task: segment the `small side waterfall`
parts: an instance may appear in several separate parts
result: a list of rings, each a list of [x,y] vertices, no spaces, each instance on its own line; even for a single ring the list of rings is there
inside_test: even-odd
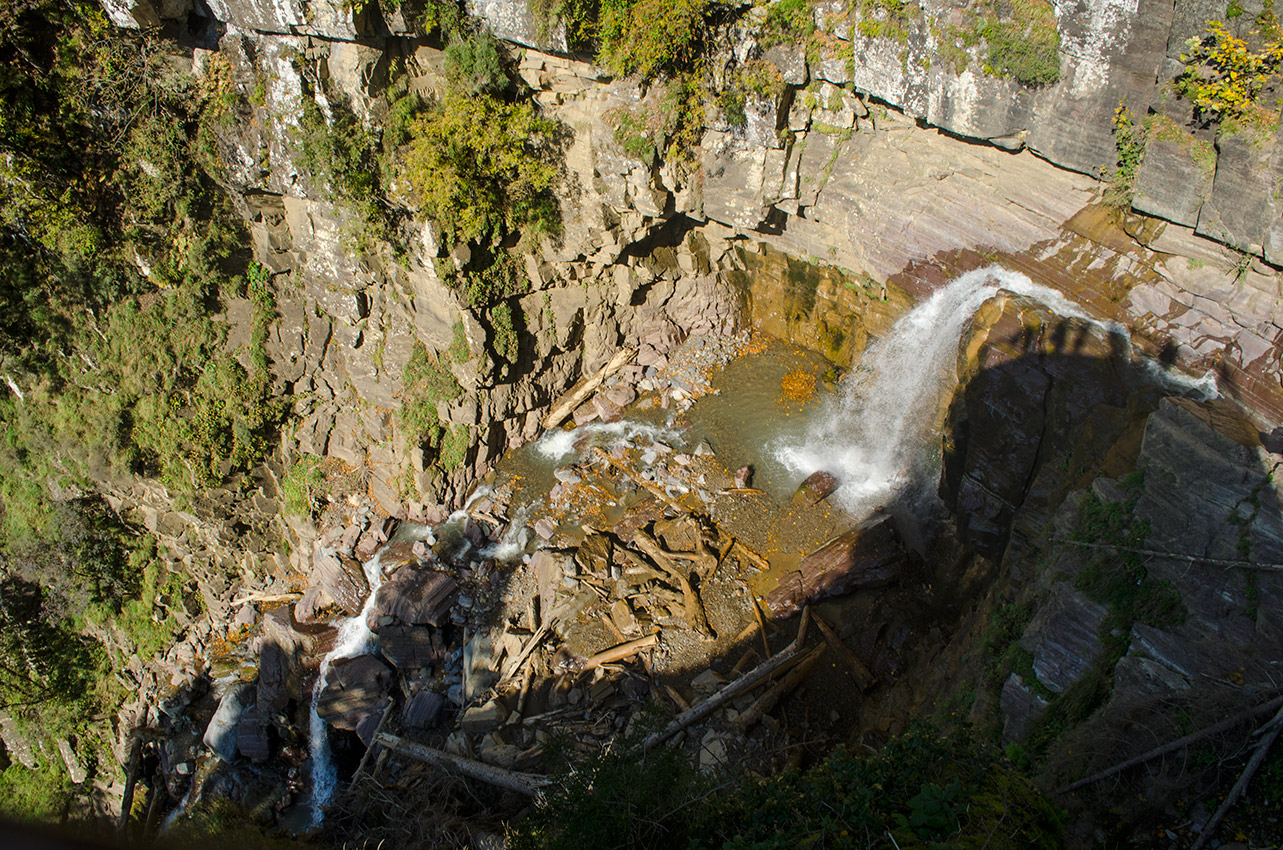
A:
[[[810,423],[801,441],[772,446],[779,462],[801,477],[823,468],[837,476],[842,485],[835,495],[842,507],[857,518],[867,515],[912,483],[935,456],[926,449],[938,443],[935,426],[947,392],[956,381],[956,360],[961,330],[985,301],[1004,290],[1035,299],[1060,316],[1088,321],[1106,335],[1121,340],[1125,352],[1131,352],[1126,329],[1116,323],[1095,320],[1059,292],[1033,282],[1025,275],[992,266],[962,274],[894,324],[890,334],[870,347],[856,369],[845,379],[839,398]],[[1173,391],[1207,398],[1218,396],[1213,374],[1196,381],[1165,369],[1145,357],[1137,365],[1152,381]]]
[[[378,640],[368,627],[368,616],[375,603],[376,595],[383,579],[380,552],[362,565],[370,590],[362,609],[358,614],[340,622],[334,646],[323,658],[312,695],[309,722],[309,741],[311,757],[311,797],[312,827],[318,827],[323,819],[324,809],[332,797],[336,786],[337,774],[329,741],[327,725],[317,712],[317,705],[326,685],[334,661],[368,653]]]

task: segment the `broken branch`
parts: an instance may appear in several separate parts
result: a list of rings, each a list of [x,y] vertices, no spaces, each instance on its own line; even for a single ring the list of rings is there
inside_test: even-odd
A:
[[[1238,801],[1256,771],[1283,730],[1283,708],[1280,709],[1271,722],[1273,728],[1262,740],[1227,797],[1212,817],[1204,826],[1191,850],[1200,850],[1213,835],[1220,822]]]
[[[855,679],[861,691],[866,690],[875,682],[875,676],[846,645],[827,622],[820,616],[814,614],[813,618],[824,639]]]
[[[380,733],[375,737],[374,742],[405,756],[434,765],[445,770],[452,770],[471,778],[528,796],[534,797],[540,794],[540,788],[549,781],[541,777],[511,771],[405,740],[388,733]]]
[[[624,643],[595,654],[586,660],[581,671],[588,671],[600,666],[622,660],[636,654],[644,649],[654,646],[657,641],[657,633],[652,634]]]

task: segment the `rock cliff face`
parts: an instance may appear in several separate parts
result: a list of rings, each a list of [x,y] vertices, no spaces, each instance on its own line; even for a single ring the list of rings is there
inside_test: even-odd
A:
[[[522,332],[516,357],[502,351],[492,309],[467,305],[438,272],[452,261],[430,223],[411,216],[402,186],[388,195],[406,214],[392,245],[361,240],[353,204],[305,164],[306,112],[349,109],[363,127],[383,127],[395,97],[444,91],[444,52],[420,29],[418,4],[218,0],[103,0],[113,22],[130,27],[170,22],[193,28],[192,74],[219,80],[237,106],[211,139],[261,262],[276,275],[277,306],[266,349],[276,389],[295,398],[295,423],[246,504],[220,504],[222,525],[172,510],[163,493],[142,488],[116,494],[113,507],[136,513],[203,577],[212,626],[170,654],[174,669],[196,670],[210,634],[234,622],[232,581],[266,594],[302,577],[319,587],[297,610],[358,609],[365,589],[349,558],[382,528],[375,514],[439,520],[506,451],[538,436],[551,404],[623,349],[640,353],[619,371],[613,391],[623,398],[689,336],[726,336],[751,322],[847,365],[900,314],[960,272],[997,262],[1059,290],[1174,366],[1217,374],[1222,391],[1267,430],[1283,422],[1283,310],[1281,306],[1283,140],[1179,131],[1152,136],[1136,179],[1133,210],[1103,207],[1098,175],[1119,159],[1111,121],[1119,104],[1164,116],[1179,128],[1189,116],[1169,93],[1183,43],[1220,11],[1195,0],[1056,4],[1057,81],[1031,86],[986,71],[987,58],[961,36],[975,13],[938,1],[888,23],[860,4],[818,3],[819,38],[809,45],[763,45],[751,35],[756,8],[721,32],[711,65],[722,83],[747,62],[769,62],[781,84],[746,98],[743,123],[706,104],[705,131],[688,159],[639,157],[619,137],[621,112],[661,108],[661,87],[615,78],[568,54],[563,31],[539,24],[523,0],[481,0],[468,6],[508,43],[516,69],[542,111],[570,130],[558,192],[565,232],[521,253],[529,291],[504,302]],[[1022,738],[1105,650],[1098,628],[1109,610],[1074,579],[1092,566],[1080,553],[1033,577],[1054,513],[1057,533],[1070,534],[1086,494],[1150,520],[1149,546],[1233,559],[1235,551],[1271,552],[1281,538],[1262,471],[1273,461],[1252,429],[1222,409],[1164,400],[1130,385],[1109,340],[1057,322],[1034,305],[1004,295],[981,311],[959,364],[966,388],[952,410],[942,491],[965,543],[995,570],[1040,586],[1039,612],[1018,639],[1033,661],[1002,683],[1000,703],[1010,739]],[[1232,650],[1267,659],[1280,635],[1272,614],[1247,616],[1249,585],[1196,581],[1166,561],[1152,576],[1177,588],[1187,612],[1182,624],[1133,622],[1114,676],[1162,695],[1189,686],[1192,647],[1210,633]],[[416,345],[441,354],[461,394],[436,404],[440,422],[467,435],[462,460],[444,468],[416,445],[398,418]],[[285,469],[303,456],[326,457],[344,469],[359,516],[334,536],[275,510]],[[238,735],[247,756],[260,751],[255,723],[304,696],[299,667],[306,635],[267,616],[256,706]],[[1240,535],[1179,520],[1209,506],[1252,519]],[[227,310],[232,342],[251,333],[251,305],[233,299]],[[1223,493],[1192,487],[1181,458],[1195,457],[1209,480],[1236,482]],[[429,595],[394,616],[407,623],[435,618],[439,598]],[[337,692],[326,711],[370,718],[370,705],[346,706]],[[1120,498],[1118,480],[1140,467],[1145,480]],[[405,640],[406,658],[436,650]],[[596,415],[618,414],[605,392]],[[1250,591],[1273,590],[1267,574]]]

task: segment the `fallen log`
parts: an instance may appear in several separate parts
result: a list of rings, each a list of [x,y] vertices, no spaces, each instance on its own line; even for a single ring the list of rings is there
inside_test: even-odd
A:
[[[661,730],[648,736],[643,742],[642,749],[647,750],[666,741],[692,724],[699,721],[738,696],[754,688],[784,666],[795,660],[802,652],[801,646],[795,643],[757,667],[742,677],[728,684],[705,700],[677,717]]]
[[[298,600],[304,595],[300,592],[283,592],[285,593],[265,594],[250,594],[234,599],[232,605],[237,606],[249,603],[264,604],[269,604],[280,603]]]
[[[657,641],[657,633],[648,635],[616,646],[595,654],[586,660],[581,670],[586,672],[606,664],[617,662],[632,656],[643,650],[654,646]]]
[[[821,644],[813,648],[806,654],[797,658],[791,665],[789,672],[762,695],[735,720],[741,731],[746,732],[759,722],[785,696],[800,685],[809,675],[827,647]]]
[[[763,602],[774,617],[785,617],[797,612],[806,604],[856,590],[880,587],[891,583],[899,577],[907,563],[907,555],[896,533],[891,516],[883,515],[866,522],[832,539],[802,559],[798,569],[781,578],[776,587],[764,597]]]
[[[375,742],[402,755],[506,789],[528,796],[535,797],[541,793],[540,789],[549,782],[545,778],[503,769],[472,759],[455,755],[420,744],[404,740],[388,733],[381,733],[375,737]]]
[[[606,364],[589,378],[574,387],[552,406],[541,424],[544,429],[557,427],[590,395],[609,377],[625,365],[633,356],[635,352],[630,348],[623,348],[618,351]]]
[[[821,470],[817,470],[807,477],[799,486],[795,492],[793,501],[797,503],[804,502],[809,505],[814,506],[838,489],[839,483],[833,475]]]
[[[1200,850],[1211,839],[1224,816],[1235,806],[1251,779],[1266,757],[1283,730],[1283,708],[1280,709],[1267,727],[1272,727],[1257,746],[1253,755],[1227,797],[1201,831],[1191,850]]]
[[[827,622],[818,615],[814,615],[814,620],[824,639],[835,654],[852,675],[861,691],[867,690],[876,680],[875,676],[846,645]]]
[[[1250,710],[1245,711],[1205,728],[1153,749],[1058,789],[1052,793],[1057,796],[1072,792],[1133,767],[1196,743],[1204,739],[1228,730],[1246,721],[1283,707],[1283,696],[1279,696]]]

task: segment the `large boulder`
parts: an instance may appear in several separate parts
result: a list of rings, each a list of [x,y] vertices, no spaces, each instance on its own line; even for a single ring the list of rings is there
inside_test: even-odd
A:
[[[379,711],[385,700],[392,682],[392,671],[382,662],[372,655],[364,655],[353,658],[340,659],[333,662],[316,708],[318,715],[337,728],[355,732],[364,719]]]
[[[379,587],[371,613],[371,627],[381,631],[380,620],[388,616],[403,624],[438,626],[448,623],[450,610],[458,591],[458,585],[454,578],[444,572],[420,568],[415,564],[406,564],[398,569]]]

